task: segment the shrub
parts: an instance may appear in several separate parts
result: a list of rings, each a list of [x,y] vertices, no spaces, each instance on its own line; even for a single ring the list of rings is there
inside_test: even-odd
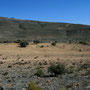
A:
[[[29,43],[27,41],[24,41],[20,42],[20,47],[26,47]]]
[[[6,40],[7,41],[3,41],[3,43],[10,43],[10,41]]]
[[[28,90],[42,90],[37,84],[31,81],[28,86]]]
[[[22,41],[18,39],[19,40],[13,41],[16,43],[21,43]]]
[[[82,69],[86,69],[90,67],[90,66],[87,62],[85,65],[84,63],[81,67]]]
[[[88,43],[80,41],[79,44],[88,45]]]
[[[41,42],[39,40],[35,40],[34,39],[33,43],[37,44]]]
[[[67,70],[66,72],[69,73],[73,73],[74,71],[74,66],[71,65]]]
[[[44,72],[39,68],[38,68],[35,74],[35,75],[40,77],[43,76],[44,76]]]
[[[64,73],[65,69],[65,66],[63,64],[59,63],[57,64],[52,64],[48,69],[48,71],[52,74],[56,76]]]
[[[62,88],[62,90],[66,90],[66,88]]]
[[[42,62],[39,62],[39,65],[42,65]]]
[[[41,45],[40,48],[43,48],[45,46]]]
[[[51,44],[52,46],[56,46],[56,42],[52,42]]]

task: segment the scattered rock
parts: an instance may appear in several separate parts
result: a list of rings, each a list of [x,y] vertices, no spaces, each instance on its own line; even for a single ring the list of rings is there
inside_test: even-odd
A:
[[[1,62],[0,60],[0,64],[3,64],[2,60]]]
[[[69,83],[64,87],[68,88],[72,88],[73,86],[73,84],[71,83]]]
[[[35,57],[33,58],[36,59],[39,57],[37,56]]]
[[[10,65],[6,68],[12,68],[12,66]]]
[[[47,80],[47,83],[50,83],[50,80]]]
[[[41,45],[40,48],[43,48],[45,46]]]
[[[8,72],[4,72],[3,74],[4,76],[8,75]]]
[[[0,87],[0,90],[4,90],[3,87]]]

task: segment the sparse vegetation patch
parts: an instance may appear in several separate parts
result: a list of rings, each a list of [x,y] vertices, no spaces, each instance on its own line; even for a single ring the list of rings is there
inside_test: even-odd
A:
[[[42,90],[37,84],[31,81],[28,86],[28,90]]]
[[[65,72],[65,68],[64,64],[60,63],[56,64],[49,65],[51,66],[48,68],[48,70],[51,74],[55,76],[63,74]]]
[[[38,68],[35,74],[35,75],[40,77],[45,75],[44,74],[44,73],[42,69]]]

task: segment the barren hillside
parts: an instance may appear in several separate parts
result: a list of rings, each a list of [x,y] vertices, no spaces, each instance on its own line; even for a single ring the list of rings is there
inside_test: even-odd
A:
[[[21,20],[13,18],[8,18],[0,17],[0,40],[6,40],[13,41],[19,39],[25,39],[30,41],[35,40],[37,39],[45,42],[52,41],[52,40],[55,41],[60,41],[58,42],[63,41],[90,41],[90,26],[86,25],[74,24],[67,23],[63,23],[47,22],[34,21],[28,20]]]

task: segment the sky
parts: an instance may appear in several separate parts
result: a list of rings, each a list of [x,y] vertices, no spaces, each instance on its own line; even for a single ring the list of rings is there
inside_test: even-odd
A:
[[[51,22],[63,22],[72,23],[85,24],[90,25],[90,0],[0,0],[0,16],[5,17],[21,19],[30,20],[46,21]]]

